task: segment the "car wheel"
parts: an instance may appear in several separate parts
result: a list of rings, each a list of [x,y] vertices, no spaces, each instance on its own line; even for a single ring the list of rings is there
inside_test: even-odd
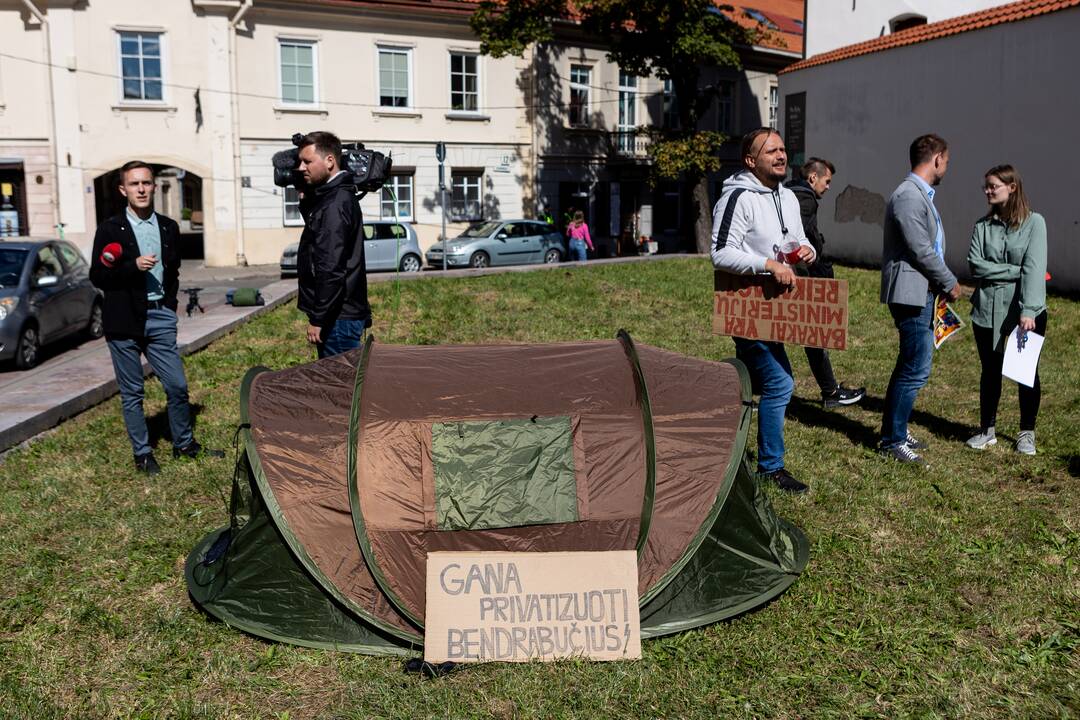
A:
[[[544,256],[544,263],[551,264],[559,263],[561,260],[561,253],[558,249],[552,248],[547,250]]]
[[[102,337],[103,333],[103,312],[101,302],[95,301],[92,308],[86,331],[87,336],[92,339],[96,339]]]
[[[23,329],[19,336],[14,360],[17,368],[23,370],[33,368],[38,362],[39,341],[38,334],[36,327],[32,325],[27,325]]]
[[[490,266],[490,259],[487,253],[482,251],[478,251],[473,254],[470,259],[470,267],[475,268],[485,268]]]
[[[412,273],[420,271],[421,267],[421,261],[419,257],[413,254],[408,254],[403,257],[400,264],[400,271]]]

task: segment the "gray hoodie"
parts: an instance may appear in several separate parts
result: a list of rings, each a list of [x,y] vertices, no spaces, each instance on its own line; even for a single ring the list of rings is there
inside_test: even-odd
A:
[[[778,251],[783,242],[791,240],[813,249],[806,237],[801,219],[799,202],[791,190],[781,185],[774,191],[764,185],[749,170],[742,170],[724,181],[721,196],[713,210],[711,257],[715,268],[735,274],[752,274],[764,272],[766,259],[778,259]]]

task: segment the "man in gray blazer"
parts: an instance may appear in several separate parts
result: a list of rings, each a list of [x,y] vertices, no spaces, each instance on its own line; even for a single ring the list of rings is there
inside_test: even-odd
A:
[[[960,288],[956,278],[944,262],[945,240],[941,219],[934,205],[935,189],[945,175],[949,159],[947,144],[942,138],[931,134],[914,139],[909,151],[912,170],[890,197],[886,212],[883,239],[881,302],[887,303],[899,335],[899,352],[886,395],[882,422],[880,450],[883,455],[904,463],[926,465],[925,461],[916,451],[927,447],[908,431],[908,423],[918,392],[929,380],[933,350],[933,315],[936,295],[941,294],[953,301],[960,296]]]

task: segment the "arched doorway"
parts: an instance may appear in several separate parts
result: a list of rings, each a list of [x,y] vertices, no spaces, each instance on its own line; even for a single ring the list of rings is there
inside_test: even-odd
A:
[[[177,221],[180,225],[181,243],[181,258],[186,259],[204,259],[203,212],[202,196],[203,182],[201,177],[185,169],[159,164],[151,164],[154,170],[156,183],[155,198],[155,210]],[[95,178],[94,183],[96,218],[98,224],[121,211],[126,207],[126,201],[119,191],[120,172],[118,167]]]

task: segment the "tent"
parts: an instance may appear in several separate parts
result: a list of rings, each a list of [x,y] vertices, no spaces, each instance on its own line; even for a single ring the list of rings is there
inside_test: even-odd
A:
[[[776,516],[749,468],[744,449],[751,417],[751,391],[747,373],[739,361],[712,362],[638,344],[621,331],[616,340],[549,344],[476,346],[401,346],[376,344],[371,337],[359,350],[286,370],[251,369],[243,380],[241,392],[242,453],[234,475],[230,524],[207,535],[189,554],[185,573],[191,597],[204,611],[238,629],[261,637],[308,646],[376,654],[415,652],[423,643],[426,556],[431,551],[637,551],[642,637],[656,637],[711,623],[759,606],[784,591],[805,567],[809,548],[802,531]]]

